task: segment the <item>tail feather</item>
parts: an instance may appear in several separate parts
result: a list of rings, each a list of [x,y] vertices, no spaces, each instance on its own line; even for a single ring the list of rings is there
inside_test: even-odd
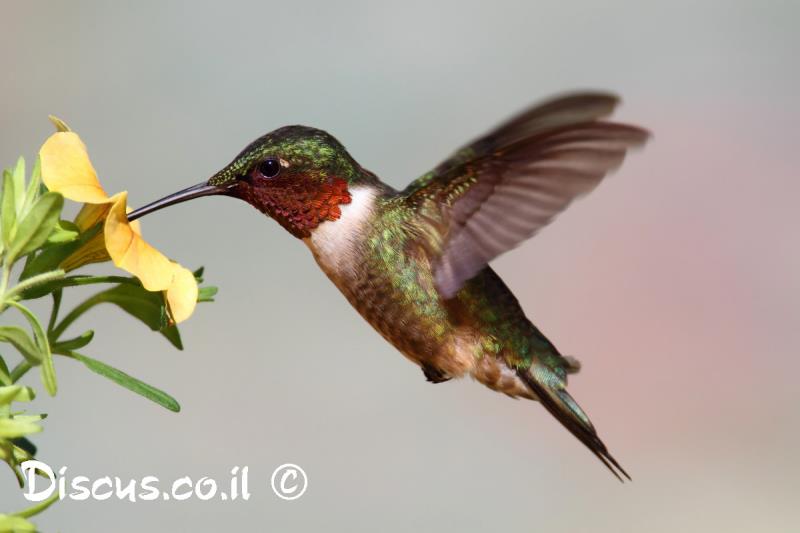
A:
[[[630,476],[610,454],[585,413],[565,389],[564,381],[547,367],[535,361],[530,369],[517,369],[518,375],[537,397],[542,405],[568,430],[579,440],[623,483],[622,475],[630,481]]]

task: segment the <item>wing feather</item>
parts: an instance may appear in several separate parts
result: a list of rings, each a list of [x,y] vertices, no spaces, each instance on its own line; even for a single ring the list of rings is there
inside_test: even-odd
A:
[[[621,165],[628,149],[643,144],[649,134],[640,128],[601,120],[612,112],[618,101],[613,95],[601,93],[583,93],[561,97],[526,111],[460,150],[430,173],[412,183],[403,193],[409,203],[424,213],[427,220],[435,215],[438,241],[433,258],[436,287],[445,298],[451,298],[466,281],[475,275],[497,256],[515,247],[546,225],[576,198],[591,191],[606,174]]]

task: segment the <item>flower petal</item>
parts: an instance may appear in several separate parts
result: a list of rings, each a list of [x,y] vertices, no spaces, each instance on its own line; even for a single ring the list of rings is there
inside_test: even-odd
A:
[[[105,245],[103,232],[99,232],[91,238],[66,258],[59,264],[59,268],[69,272],[87,264],[109,261],[110,257]]]
[[[88,263],[106,260],[110,257],[116,266],[136,276],[148,291],[164,293],[172,319],[177,323],[189,318],[197,303],[198,287],[192,272],[167,258],[142,238],[138,221],[132,223],[127,220],[127,192],[121,192],[110,198],[100,184],[85,147],[78,135],[72,132],[60,132],[51,136],[40,149],[42,179],[49,190],[60,193],[67,198],[84,204],[75,221],[82,233],[105,220],[102,233],[92,238],[63,262],[61,266],[66,270],[71,270]]]
[[[175,268],[173,282],[166,292],[166,297],[171,315],[175,322],[179,323],[189,318],[193,312],[196,306],[198,297],[198,288],[196,280],[193,273],[189,270],[176,263],[173,264]]]
[[[96,173],[91,163],[85,146],[77,134],[70,132],[61,132],[51,135],[41,148],[39,153],[41,161],[41,170],[43,182],[50,191],[61,193],[65,197],[73,201],[89,203],[103,203],[108,201],[108,196],[98,181]]]
[[[162,291],[168,289],[172,283],[174,271],[173,262],[141,238],[140,234],[132,228],[127,219],[127,192],[121,192],[112,197],[113,203],[105,223],[104,231],[106,247],[115,265],[133,274],[141,281],[144,288],[150,291]]]
[[[96,204],[87,203],[82,206],[75,219],[74,222],[82,233],[88,230],[105,219],[111,207],[111,203],[107,202],[106,203]]]

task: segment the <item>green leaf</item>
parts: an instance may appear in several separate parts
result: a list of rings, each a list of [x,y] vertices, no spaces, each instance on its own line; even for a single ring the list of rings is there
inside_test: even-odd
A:
[[[31,441],[25,437],[20,437],[12,440],[15,447],[21,450],[26,454],[31,457],[35,456],[37,452],[37,448],[35,444]]]
[[[94,330],[88,330],[79,336],[65,341],[60,341],[53,345],[53,351],[58,352],[62,352],[80,349],[89,344],[93,338],[94,334]]]
[[[11,417],[15,420],[22,422],[38,422],[46,418],[47,418],[47,414],[31,415],[22,415],[18,414]]]
[[[25,358],[32,366],[41,364],[43,355],[25,330],[17,326],[0,326],[0,342],[7,342],[13,345]]]
[[[27,419],[19,419],[15,418],[0,418],[0,438],[4,438],[7,439],[21,437],[31,434],[41,432],[43,428],[34,421]]]
[[[174,412],[180,412],[180,406],[178,402],[168,394],[131,376],[124,372],[95,359],[73,352],[70,355],[82,362],[85,366],[94,372],[109,379],[122,386]]]
[[[60,244],[45,244],[41,252],[35,255],[33,259],[27,263],[19,278],[22,280],[44,272],[56,269],[61,263],[64,260],[98,233],[102,228],[102,224],[99,224],[81,234],[77,240],[71,242]],[[37,298],[47,294],[51,291],[43,287],[39,290],[33,291],[28,291],[25,296],[26,299]]]
[[[4,514],[0,514],[0,532],[13,532],[26,533],[30,532],[32,533],[36,531],[36,526],[24,518],[16,516]]]
[[[48,349],[46,356],[43,360],[43,364],[41,366],[41,378],[46,389],[51,396],[55,396],[57,392],[57,381],[52,356]]]
[[[4,172],[3,179],[3,184],[2,201],[0,204],[0,223],[2,226],[2,241],[5,248],[7,249],[14,235],[16,219],[15,197],[14,188],[14,179],[12,173]]]
[[[32,170],[30,181],[27,187],[24,204],[22,212],[23,214],[27,214],[39,195],[41,182],[41,162],[39,157],[37,157]]]
[[[35,391],[30,387],[19,385],[12,385],[10,386],[0,387],[0,406],[7,405],[13,402],[23,402],[32,401],[35,397]]]
[[[14,185],[14,198],[15,210],[18,216],[21,212],[23,207],[25,196],[25,162],[23,157],[20,157],[12,173]]]
[[[8,304],[18,309],[26,318],[30,323],[36,343],[42,355],[41,376],[46,389],[51,396],[55,396],[57,389],[57,383],[51,350],[47,335],[41,323],[32,311],[23,305],[11,300]]]
[[[13,468],[20,463],[33,458],[36,452],[36,446],[26,437],[18,437],[7,440],[0,441],[0,459],[8,464]],[[15,470],[20,488],[23,488],[25,479],[21,476],[19,472]],[[0,528],[0,532],[4,531]]]
[[[76,225],[71,222],[63,220],[59,220],[47,238],[47,244],[61,244],[71,242],[78,239],[80,233]]]
[[[44,272],[51,271],[57,268],[59,264],[81,246],[83,238],[76,241],[61,244],[45,245],[42,251],[33,256],[31,260],[27,262],[20,276],[20,280],[24,280]],[[50,290],[42,291],[28,291],[25,296],[26,299],[37,298],[48,294]]]
[[[121,284],[113,288],[97,294],[93,298],[101,302],[113,303],[144,323],[152,330],[161,332],[176,348],[183,349],[178,327],[167,325],[165,305],[161,293],[147,291],[141,285],[127,284]]]
[[[7,251],[10,261],[35,250],[47,241],[48,237],[57,223],[63,206],[63,196],[56,193],[48,192],[41,196],[32,207],[30,211],[19,224],[16,233],[13,237]]]
[[[198,302],[214,302],[214,296],[218,293],[218,288],[214,286],[208,286],[204,287],[200,287],[198,293]]]
[[[4,183],[7,178],[12,180],[13,184],[13,174],[11,168],[3,169],[2,177],[0,183],[0,203],[2,203],[3,192],[4,188]]]

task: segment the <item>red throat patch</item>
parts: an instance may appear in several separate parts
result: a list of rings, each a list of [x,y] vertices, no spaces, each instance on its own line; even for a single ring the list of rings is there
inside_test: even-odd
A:
[[[340,204],[350,204],[351,198],[345,179],[334,177],[321,183],[314,180],[293,180],[283,183],[273,182],[272,186],[263,187],[243,186],[240,192],[242,198],[275,219],[286,229],[299,239],[311,236],[311,231],[325,221],[335,221],[341,217]]]
[[[319,189],[318,194],[310,203],[313,209],[317,211],[319,223],[325,220],[333,221],[339,219],[341,215],[340,204],[349,204],[351,201],[351,196],[348,190],[346,181],[340,178],[333,178],[330,183],[323,184]]]

